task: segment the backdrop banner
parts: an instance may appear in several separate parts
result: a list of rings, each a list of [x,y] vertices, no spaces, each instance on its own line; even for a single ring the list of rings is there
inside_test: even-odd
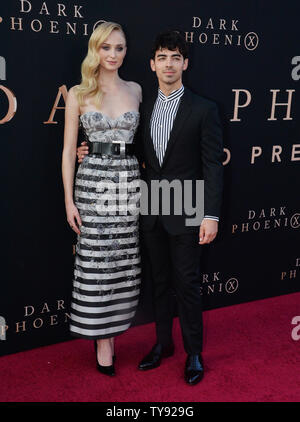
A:
[[[212,244],[203,246],[200,278],[205,310],[300,291],[300,258],[299,243],[300,211],[299,188],[300,140],[300,50],[299,1],[288,2],[252,0],[227,2],[220,0],[204,2],[173,0],[143,2],[136,0],[68,1],[10,0],[0,3],[0,110],[2,199],[1,204],[2,242],[2,274],[0,304],[0,354],[3,355],[71,339],[69,325],[76,234],[72,232],[66,219],[61,169],[64,125],[64,110],[67,93],[71,86],[80,83],[80,66],[87,52],[88,39],[95,27],[103,21],[115,21],[122,25],[127,36],[128,52],[120,72],[122,78],[135,81],[142,85],[145,98],[157,88],[156,78],[149,65],[151,45],[157,33],[170,29],[181,31],[190,45],[190,64],[184,75],[184,84],[197,93],[216,102],[224,128],[225,176],[224,198],[218,237]],[[146,253],[142,249],[143,263],[142,291],[134,325],[153,321],[151,275]]]

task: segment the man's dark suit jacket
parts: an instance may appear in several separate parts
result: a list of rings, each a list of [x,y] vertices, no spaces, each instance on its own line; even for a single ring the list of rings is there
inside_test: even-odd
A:
[[[216,104],[211,101],[194,93],[186,87],[181,99],[167,146],[162,166],[160,166],[153,144],[150,131],[150,121],[157,94],[141,105],[140,124],[135,141],[136,149],[136,155],[140,163],[144,163],[145,169],[141,167],[142,177],[148,185],[149,196],[148,200],[150,205],[151,197],[150,183],[153,179],[158,181],[165,179],[171,182],[176,179],[182,181],[191,179],[193,186],[193,205],[195,205],[196,185],[196,180],[204,180],[204,215],[215,216],[219,217],[222,197],[223,179],[223,152],[222,131]],[[166,230],[173,235],[199,231],[199,226],[186,226],[185,219],[192,217],[185,214],[184,209],[182,215],[174,215],[174,198],[171,197],[171,215],[161,215],[162,222]],[[147,231],[152,229],[158,217],[154,215],[141,215],[140,221],[141,229]],[[182,191],[184,196],[184,188]]]

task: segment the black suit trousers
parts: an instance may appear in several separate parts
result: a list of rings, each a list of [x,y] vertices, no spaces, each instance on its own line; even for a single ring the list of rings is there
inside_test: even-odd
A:
[[[177,300],[178,312],[185,351],[189,354],[196,354],[202,351],[203,326],[202,319],[202,298],[200,290],[200,263],[201,245],[199,245],[199,233],[193,233],[174,235],[168,233],[163,224],[162,220],[158,216],[155,226],[150,231],[142,231],[144,241],[150,261],[153,282],[154,302],[157,341],[164,346],[166,346],[172,343],[172,325],[174,310],[174,293]]]

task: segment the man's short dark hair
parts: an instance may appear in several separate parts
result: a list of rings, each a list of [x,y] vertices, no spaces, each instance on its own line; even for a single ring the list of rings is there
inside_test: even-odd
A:
[[[157,51],[163,49],[167,49],[173,51],[177,49],[185,60],[188,56],[188,47],[187,43],[185,39],[179,32],[175,31],[167,31],[159,34],[156,38],[153,45],[151,52],[151,59],[155,60],[154,59]]]

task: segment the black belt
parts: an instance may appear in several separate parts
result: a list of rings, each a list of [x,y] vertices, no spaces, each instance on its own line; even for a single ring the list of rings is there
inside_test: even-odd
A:
[[[89,152],[89,154],[98,154],[111,156],[112,155],[117,155],[123,157],[127,155],[133,155],[134,153],[134,145],[132,144],[127,144],[124,142],[113,143],[101,142],[88,142]]]

